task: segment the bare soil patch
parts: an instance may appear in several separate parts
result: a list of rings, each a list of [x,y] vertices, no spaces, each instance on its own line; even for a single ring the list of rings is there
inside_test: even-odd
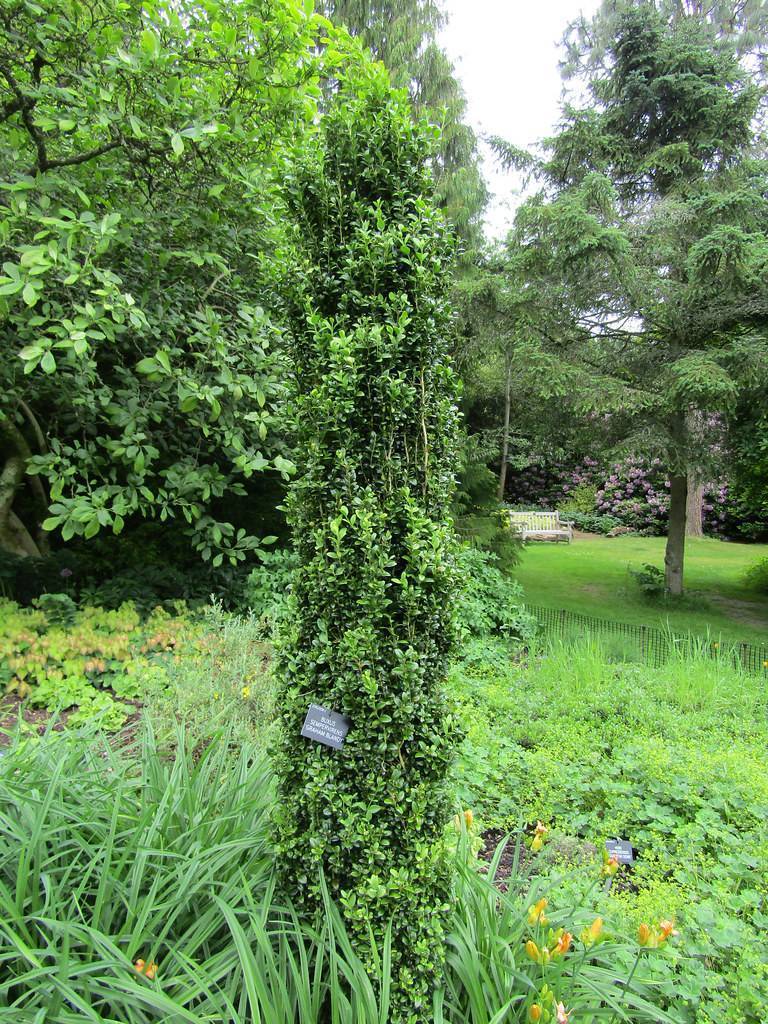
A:
[[[765,629],[768,639],[768,619],[764,607],[760,603],[742,599],[728,597],[707,591],[706,597],[707,601],[718,608],[724,614],[736,622],[755,627]]]
[[[74,707],[54,714],[46,709],[30,707],[15,694],[0,695],[0,750],[10,745],[10,733],[18,723],[19,718],[37,734],[42,735],[50,728],[57,732],[65,731],[69,717],[78,709]],[[120,743],[128,743],[134,738],[136,727],[141,715],[142,702],[135,700],[121,700],[127,710],[131,708],[129,716],[122,728],[115,736]]]

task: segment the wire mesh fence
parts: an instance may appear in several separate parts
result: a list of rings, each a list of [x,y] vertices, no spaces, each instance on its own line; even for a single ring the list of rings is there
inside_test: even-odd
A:
[[[691,634],[676,634],[673,630],[602,619],[563,609],[526,605],[527,611],[535,617],[544,636],[574,639],[590,636],[617,647],[625,659],[638,661],[657,667],[673,656],[707,655],[736,662],[749,672],[768,674],[768,646],[730,640],[721,637],[713,638]]]

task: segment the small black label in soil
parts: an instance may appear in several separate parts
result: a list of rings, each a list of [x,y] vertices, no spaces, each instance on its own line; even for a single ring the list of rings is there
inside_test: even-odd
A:
[[[351,723],[350,719],[343,715],[314,704],[310,704],[301,731],[301,735],[335,749],[340,749],[349,730]]]
[[[609,856],[615,856],[620,864],[632,864],[634,861],[634,853],[633,848],[630,842],[625,840],[617,839],[606,841],[606,848]]]

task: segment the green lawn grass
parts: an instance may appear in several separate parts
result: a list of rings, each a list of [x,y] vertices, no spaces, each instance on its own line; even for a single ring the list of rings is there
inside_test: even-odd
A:
[[[630,537],[602,537],[576,538],[573,543],[527,542],[514,574],[524,588],[526,601],[533,605],[573,610],[592,616],[631,623],[670,627],[674,630],[721,636],[726,639],[768,643],[768,598],[749,588],[744,580],[744,572],[758,559],[768,557],[768,545],[742,544],[709,539],[689,540],[686,545],[685,578],[687,597],[679,604],[657,602],[644,598],[628,570],[649,562],[663,569],[665,538]]]

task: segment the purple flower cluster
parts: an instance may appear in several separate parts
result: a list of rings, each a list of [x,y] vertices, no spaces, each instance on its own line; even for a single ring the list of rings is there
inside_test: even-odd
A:
[[[598,513],[613,516],[632,529],[657,533],[663,533],[669,510],[669,482],[664,476],[660,461],[656,459],[648,464],[632,457],[610,465],[607,477],[595,493],[595,508]]]
[[[580,503],[591,500],[590,489],[594,487],[594,507],[590,510],[598,515],[611,516],[630,528],[644,533],[663,534],[666,530],[669,508],[669,480],[659,459],[645,460],[629,457],[607,465],[592,458],[583,458],[577,464],[554,461],[531,466],[508,477],[508,494],[510,502],[548,508],[559,508],[573,501],[575,491],[579,488]],[[705,533],[724,535],[728,514],[728,484],[719,481],[705,485],[703,509]]]
[[[704,492],[703,511],[703,519],[705,532],[716,535],[726,535],[728,521],[731,517],[731,510],[729,506],[729,486],[724,480],[706,485]]]
[[[607,478],[595,494],[596,509],[599,513],[611,515],[621,520],[623,524],[639,531],[661,534],[665,532],[669,512],[670,484],[660,461],[656,459],[649,462],[634,458],[629,458],[610,466]],[[703,497],[703,521],[705,533],[722,535],[727,517],[728,485],[723,482],[710,482],[705,485]]]
[[[508,499],[511,503],[553,509],[565,503],[580,485],[597,486],[603,481],[604,471],[599,461],[588,456],[576,463],[553,459],[541,459],[522,470],[509,473],[507,479],[507,491]]]

